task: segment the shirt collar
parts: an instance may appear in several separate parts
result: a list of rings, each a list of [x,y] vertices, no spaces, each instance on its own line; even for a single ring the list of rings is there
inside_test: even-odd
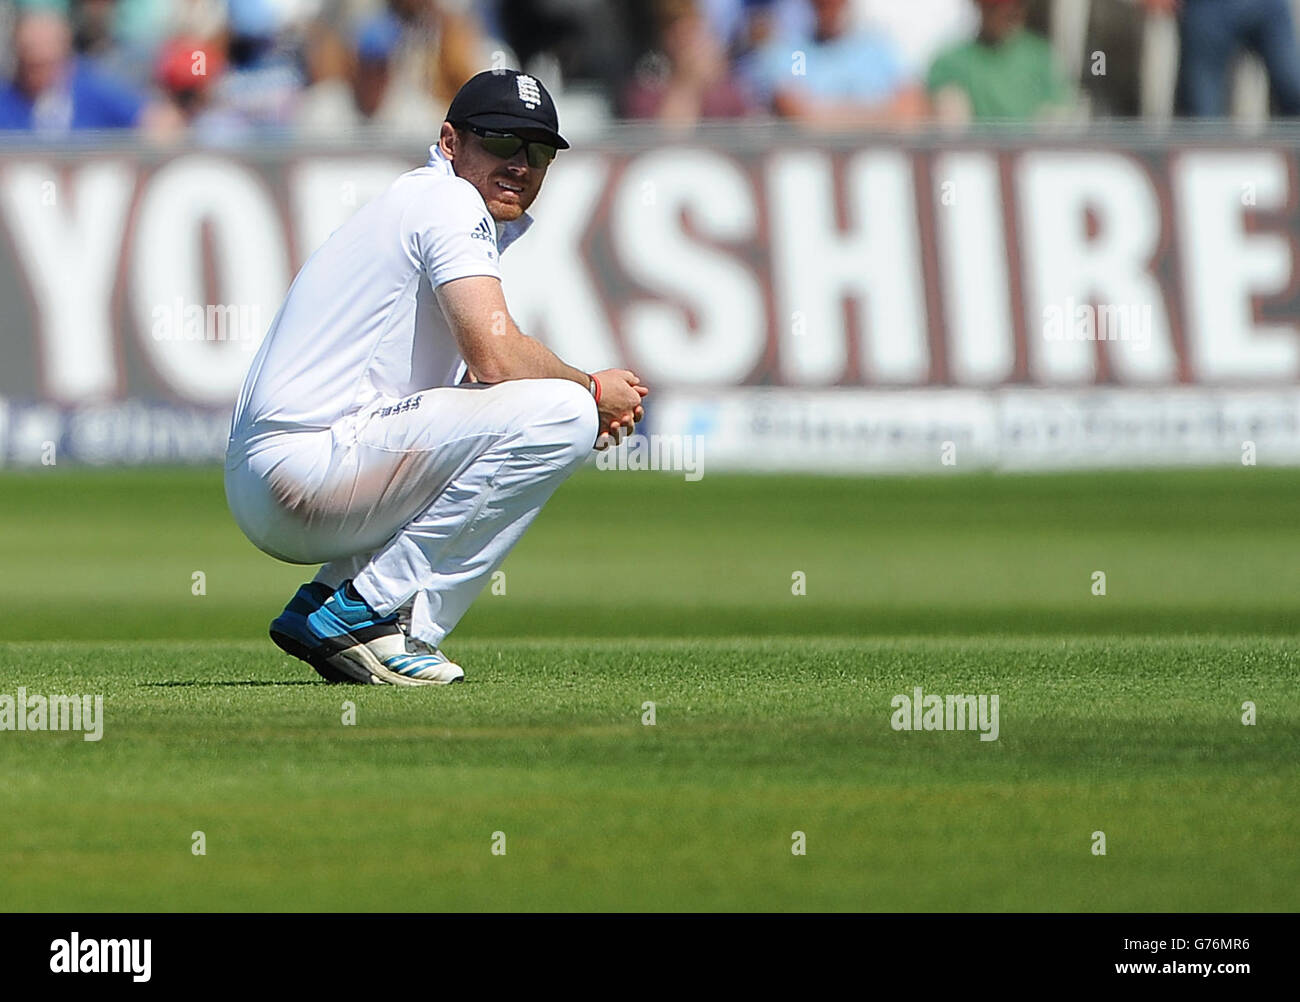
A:
[[[534,218],[525,211],[519,219],[506,223],[494,221],[499,254],[503,252],[518,239],[533,225]],[[439,171],[448,176],[453,176],[454,172],[451,162],[443,153],[438,145],[434,144],[430,148],[430,156],[426,166]]]

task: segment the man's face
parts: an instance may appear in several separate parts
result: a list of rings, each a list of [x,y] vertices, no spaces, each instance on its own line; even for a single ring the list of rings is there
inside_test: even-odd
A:
[[[835,38],[843,34],[848,24],[848,7],[847,0],[811,0],[817,35],[822,38]]]
[[[1023,0],[977,0],[981,9],[981,36],[987,41],[999,43],[1011,36],[1023,25],[1025,18],[1025,8]]]
[[[31,98],[35,98],[57,84],[64,74],[69,55],[70,39],[68,26],[62,18],[52,14],[35,13],[23,17],[19,22],[15,32],[16,67],[15,80],[21,90]]]
[[[535,168],[528,165],[525,146],[520,148],[508,161],[486,151],[478,136],[467,130],[457,130],[448,123],[443,123],[439,141],[440,148],[451,161],[455,174],[473,184],[483,198],[492,217],[499,222],[509,222],[519,218],[534,202],[547,171],[547,167]]]

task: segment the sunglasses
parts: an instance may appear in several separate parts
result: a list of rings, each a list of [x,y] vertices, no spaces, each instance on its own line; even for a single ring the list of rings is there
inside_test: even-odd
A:
[[[544,168],[554,160],[558,150],[555,145],[525,139],[517,135],[485,129],[466,124],[464,127],[479,137],[484,148],[492,155],[505,160],[511,159],[523,147],[526,151],[525,156],[529,165],[534,168]]]

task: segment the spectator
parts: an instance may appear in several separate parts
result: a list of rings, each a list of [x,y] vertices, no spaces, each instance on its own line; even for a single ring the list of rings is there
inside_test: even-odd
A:
[[[294,125],[302,134],[317,137],[324,137],[347,130],[356,116],[353,94],[353,85],[355,76],[354,55],[348,44],[328,22],[318,21],[310,26],[306,35],[303,54],[303,63],[307,84],[299,99],[295,113]]]
[[[770,0],[755,0],[744,5],[743,16],[739,31],[732,42],[733,62],[740,79],[751,82],[751,90],[755,90],[761,77],[760,62],[772,44],[786,33],[781,30],[775,3]],[[770,93],[766,97],[770,103]]]
[[[168,22],[176,15],[172,0],[69,0],[69,18],[73,33],[73,47],[77,54],[106,74],[143,93],[152,86],[157,55],[166,37],[183,33],[168,30]],[[183,32],[188,38],[194,32]]]
[[[438,0],[388,0],[389,10],[400,27],[398,39],[386,60],[388,77],[394,93],[401,95],[416,93],[430,97],[435,102],[439,124],[451,99],[462,84],[477,72],[495,65],[492,46],[486,44],[475,17],[461,5]],[[496,61],[504,65],[512,61],[501,47],[502,57]]]
[[[180,121],[190,126],[203,115],[209,103],[213,83],[220,77],[224,67],[220,50],[197,39],[176,38],[165,43],[159,54],[155,71],[156,82],[171,103]]]
[[[321,35],[309,48],[308,62],[313,80],[300,106],[297,124],[304,133],[321,136],[359,127],[376,126],[394,135],[415,137],[432,142],[442,121],[442,111],[429,92],[406,81],[394,81],[394,62],[403,36],[403,25],[392,13],[384,12],[363,22],[357,34],[354,51],[338,54],[328,34]]]
[[[704,118],[736,118],[748,114],[754,105],[731,74],[723,47],[693,0],[659,0],[658,9],[660,48],[643,59],[639,72],[624,97],[624,112],[629,118],[660,119],[664,123],[689,124]]]
[[[93,58],[104,58],[114,48],[113,25],[117,10],[115,0],[77,0],[73,3],[71,20],[74,47],[80,55]]]
[[[980,8],[980,24],[977,36],[938,55],[930,70],[926,84],[938,119],[952,124],[972,121],[1027,120],[1059,113],[1073,102],[1071,90],[1046,40],[1024,28],[1026,9],[1025,0],[974,0]]]
[[[71,29],[65,16],[52,10],[30,10],[19,15],[14,30],[15,71],[12,81],[0,87],[0,129],[30,131],[49,136],[65,134],[73,130],[129,128],[141,123],[146,104],[141,96],[73,54]]]
[[[875,125],[902,125],[920,120],[926,108],[922,91],[908,79],[893,41],[886,35],[851,29],[847,0],[812,0],[813,31],[803,35],[785,34],[759,52],[751,65],[757,91],[770,99],[772,109],[782,117],[830,127],[857,127]]]
[[[202,122],[215,139],[217,133],[233,138],[239,133],[251,130],[273,130],[286,127],[291,123],[299,93],[304,83],[295,58],[278,44],[276,10],[269,0],[229,0],[228,15],[227,71],[214,87],[210,109],[203,115]]]
[[[1291,9],[1287,0],[1142,0],[1152,13],[1175,14],[1179,17],[1180,57],[1175,104],[1179,114],[1194,117],[1224,117],[1227,107],[1227,79],[1234,60],[1242,48],[1256,53],[1264,63],[1276,112],[1288,117],[1300,115],[1300,63]]]
[[[611,3],[605,0],[499,0],[496,19],[501,33],[518,57],[519,65],[545,78],[543,82],[552,92],[575,83],[609,94],[616,94],[625,81],[627,70],[645,49],[637,43],[651,31],[647,20],[643,24],[642,3]]]

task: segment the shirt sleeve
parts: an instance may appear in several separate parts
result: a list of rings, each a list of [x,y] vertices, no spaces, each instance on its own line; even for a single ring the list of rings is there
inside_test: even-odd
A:
[[[958,83],[955,67],[958,57],[956,50],[946,50],[939,55],[930,66],[926,80],[926,89],[930,94],[934,94],[946,87]]]
[[[880,101],[889,99],[908,85],[908,75],[899,52],[891,40],[885,37],[873,40],[872,46],[865,46],[861,67],[873,66],[874,72],[866,71],[858,84],[860,94],[866,99]]]
[[[771,43],[753,53],[746,63],[746,73],[752,88],[761,102],[765,104],[771,101],[783,79],[790,76],[792,54]]]
[[[458,178],[438,185],[425,200],[415,204],[407,213],[406,220],[414,248],[433,288],[459,278],[474,276],[500,277],[496,228],[480,195],[468,182]]]

